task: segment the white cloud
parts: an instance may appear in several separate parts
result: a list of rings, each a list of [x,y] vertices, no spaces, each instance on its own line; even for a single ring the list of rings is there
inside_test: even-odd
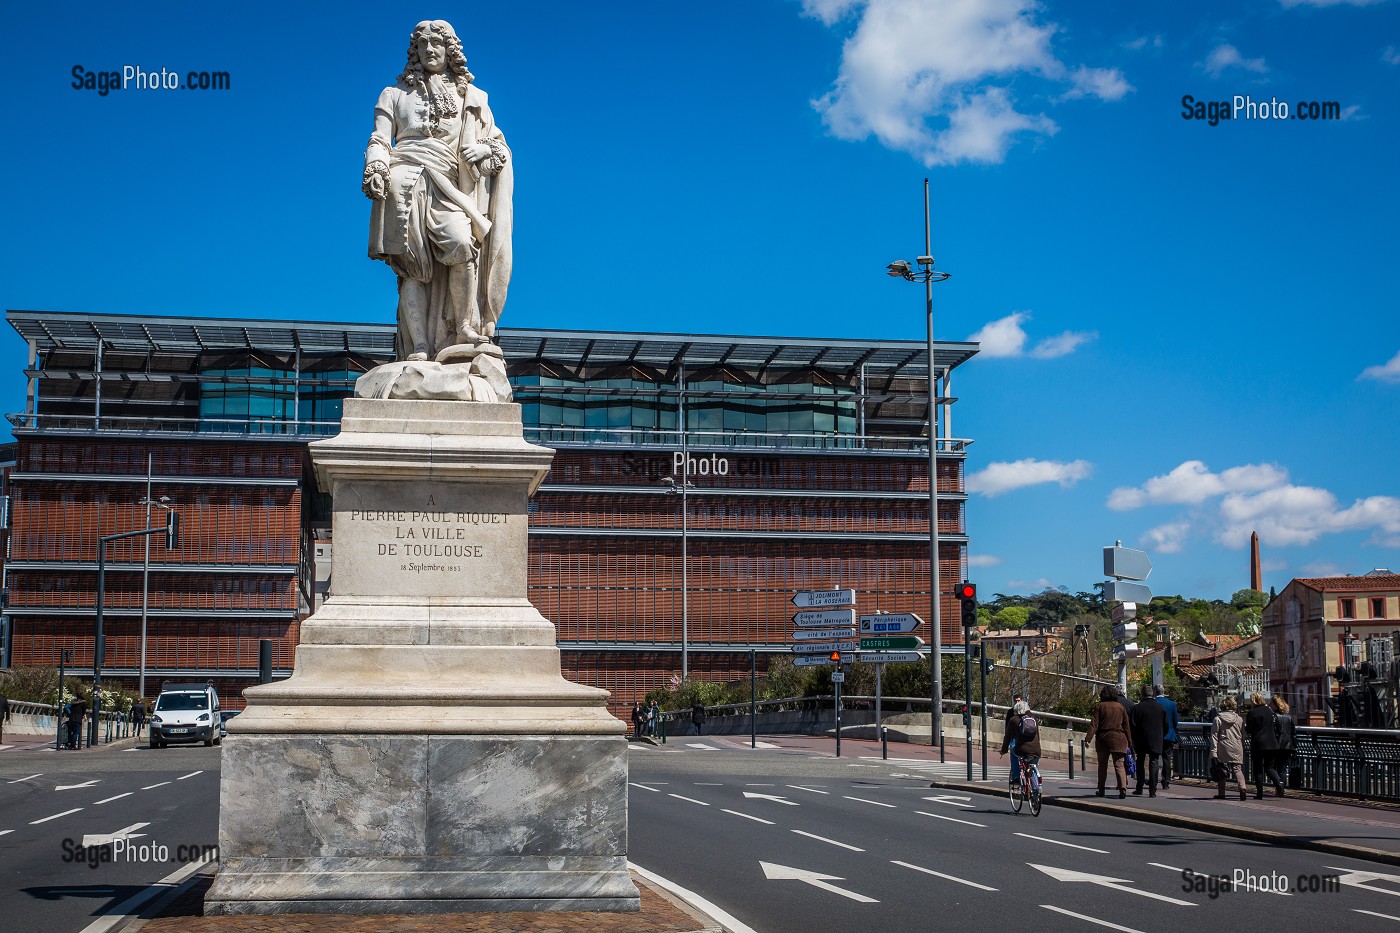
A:
[[[1264,58],[1245,59],[1235,46],[1228,44],[1221,44],[1214,48],[1201,67],[1214,77],[1218,77],[1226,70],[1230,68],[1237,68],[1258,73],[1264,73],[1268,71]]]
[[[1055,585],[1047,578],[1042,577],[1034,581],[1016,580],[1008,580],[1007,582],[1009,587],[1015,589],[1023,589],[1033,591],[1041,591],[1048,588],[1052,588]]]
[[[1192,460],[1183,463],[1167,474],[1149,479],[1140,487],[1120,487],[1113,490],[1108,499],[1108,507],[1119,511],[1137,508],[1150,504],[1199,504],[1210,498],[1231,492],[1248,492],[1262,490],[1281,485],[1288,480],[1287,471],[1273,464],[1247,465],[1228,469],[1219,474],[1212,473],[1202,461]]]
[[[1126,80],[1118,69],[1093,68],[1082,66],[1072,72],[1073,87],[1063,95],[1061,99],[1072,99],[1087,96],[1091,96],[1107,101],[1118,101],[1135,89]]]
[[[1144,545],[1153,552],[1164,553],[1177,553],[1183,550],[1185,540],[1191,529],[1191,524],[1189,520],[1182,520],[1161,525],[1148,530],[1142,537]]]
[[[980,493],[990,498],[1024,487],[1049,483],[1057,483],[1063,488],[1067,488],[1092,474],[1093,465],[1084,459],[1071,462],[1043,461],[1028,458],[1012,462],[995,462],[967,477],[965,486],[969,492]]]
[[[981,343],[979,354],[985,357],[1019,357],[1025,355],[1039,359],[1053,359],[1070,354],[1084,343],[1097,338],[1097,332],[1079,332],[1065,331],[1060,335],[1040,340],[1027,353],[1026,346],[1029,338],[1022,325],[1031,316],[1026,312],[1014,312],[1006,317],[990,322],[969,337],[970,341]]]
[[[1272,546],[1309,545],[1323,534],[1372,529],[1375,533],[1372,542],[1388,546],[1400,546],[1400,497],[1374,496],[1356,500],[1350,507],[1339,508],[1336,496],[1326,489],[1288,484],[1254,493],[1233,493],[1225,496],[1220,505],[1221,528],[1216,537],[1220,544],[1237,549],[1247,546],[1251,532],[1257,530],[1262,541]]]
[[[1365,368],[1357,378],[1363,379],[1373,379],[1384,382],[1393,383],[1400,383],[1400,351],[1383,365],[1375,365]]]
[[[1390,65],[1400,65],[1400,51],[1393,44],[1384,49],[1381,57],[1383,62]]]
[[[1058,25],[1038,19],[1044,8],[1033,0],[803,0],[803,12],[830,27],[855,16],[855,27],[843,45],[838,75],[831,90],[813,103],[831,134],[843,140],[860,140],[872,136],[887,148],[910,153],[929,167],[962,163],[999,164],[1018,137],[1055,134],[1059,126],[1047,115],[1019,109],[1009,90],[1024,75],[1067,85],[1066,96],[1119,100],[1132,89],[1117,69],[1066,66],[1050,49]]]
[[[1124,48],[1136,51],[1150,46],[1154,48],[1162,48],[1165,43],[1164,37],[1160,33],[1152,36],[1142,36],[1128,42],[1124,43]]]
[[[987,567],[998,566],[1003,562],[1002,558],[992,555],[970,555],[967,561],[969,567]]]

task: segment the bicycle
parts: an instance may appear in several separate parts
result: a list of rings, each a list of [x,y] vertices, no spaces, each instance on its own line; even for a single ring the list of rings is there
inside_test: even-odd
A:
[[[1032,762],[1027,762],[1023,759],[1020,764],[1021,780],[1017,783],[1008,784],[1008,792],[1013,812],[1019,813],[1026,802],[1030,802],[1030,809],[1033,816],[1039,816],[1042,804],[1041,781],[1037,765]]]

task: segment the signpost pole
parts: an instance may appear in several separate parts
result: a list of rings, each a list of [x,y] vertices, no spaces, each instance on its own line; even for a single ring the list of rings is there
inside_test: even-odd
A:
[[[756,650],[751,648],[749,652],[750,658],[751,676],[751,748],[756,748]]]
[[[979,658],[981,698],[981,764],[982,780],[986,781],[988,777],[987,748],[987,692],[986,661],[985,652]]]
[[[884,664],[878,662],[875,666],[876,670],[876,696],[875,715],[876,737],[880,735],[883,724],[882,717],[882,675]]]
[[[971,709],[971,686],[972,682],[971,673],[970,632],[965,626],[964,631],[964,648],[966,699],[964,717],[966,740],[965,744],[967,778],[970,782],[974,779],[973,773]]]
[[[841,682],[838,681],[833,684],[834,688],[835,706],[836,751],[836,757],[841,758]]]

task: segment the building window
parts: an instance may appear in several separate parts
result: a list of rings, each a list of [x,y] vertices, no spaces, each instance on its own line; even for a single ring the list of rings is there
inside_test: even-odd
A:
[[[1377,619],[1382,619],[1386,618],[1385,603],[1385,597],[1371,597],[1371,617]]]
[[[1340,598],[1338,601],[1338,610],[1339,618],[1344,619],[1355,619],[1355,600],[1352,598]]]

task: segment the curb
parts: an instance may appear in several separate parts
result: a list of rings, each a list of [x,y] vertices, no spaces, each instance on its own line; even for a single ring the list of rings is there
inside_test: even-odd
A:
[[[1146,810],[1076,797],[1047,796],[1042,799],[1045,805],[1085,811],[1236,838],[1279,846],[1303,849],[1392,865],[1400,865],[1400,853],[1350,844],[1290,835],[1278,832],[1165,812]],[[1002,796],[1006,793],[981,784],[939,779],[931,782],[930,787]]]

